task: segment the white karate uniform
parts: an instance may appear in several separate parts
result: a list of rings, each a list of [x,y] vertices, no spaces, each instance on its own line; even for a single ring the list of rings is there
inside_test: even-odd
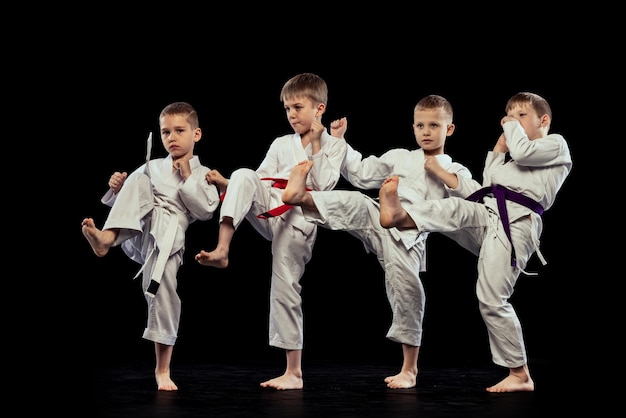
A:
[[[491,352],[494,363],[509,368],[522,366],[527,363],[527,358],[522,329],[516,313],[509,301],[520,273],[525,267],[532,254],[536,253],[545,265],[544,260],[539,250],[539,241],[543,226],[541,216],[526,207],[511,201],[506,201],[513,245],[516,253],[517,267],[511,267],[512,246],[503,228],[495,197],[484,197],[484,203],[468,201],[460,198],[454,198],[424,202],[411,208],[409,213],[421,233],[442,232],[454,239],[461,245],[478,256],[478,276],[476,288],[480,311],[488,331]],[[571,170],[572,164],[569,148],[564,138],[558,134],[550,134],[543,138],[530,141],[518,121],[504,123],[503,130],[512,160],[505,162],[505,153],[488,152],[483,173],[483,186],[500,185],[526,196],[540,203],[545,212],[553,205],[557,194]]]
[[[335,190],[326,192],[310,192],[318,211],[304,210],[305,218],[309,221],[333,230],[343,230],[360,239],[368,252],[375,253],[384,272],[386,292],[392,312],[392,322],[387,334],[389,340],[420,347],[422,339],[425,295],[419,274],[426,269],[426,234],[421,234],[416,230],[385,229],[380,224],[380,211],[378,201],[359,191]],[[342,174],[351,184],[362,189],[379,189],[385,179],[393,175],[400,176],[399,193],[403,206],[410,205],[426,199],[439,199],[457,193],[424,169],[425,156],[423,150],[392,149],[379,157],[371,156],[363,159],[360,153],[349,146]],[[459,182],[471,181],[471,173],[465,166],[455,162],[446,154],[436,156],[442,166],[459,177]]]
[[[181,312],[181,301],[177,292],[177,273],[182,262],[185,248],[185,233],[189,224],[197,220],[210,220],[220,203],[217,186],[207,183],[205,176],[211,169],[200,164],[199,158],[195,155],[190,161],[192,175],[185,181],[178,171],[173,171],[173,159],[170,156],[149,161],[149,177],[144,164],[128,176],[119,192],[115,194],[110,188],[101,201],[112,208],[102,229],[120,229],[119,234],[113,246],[120,246],[127,256],[142,266],[138,274],[143,273],[142,286],[146,295],[147,307],[147,322],[142,338],[167,345],[174,345],[177,338]],[[158,283],[158,290],[151,294],[148,290],[151,283]]]
[[[292,169],[300,162],[308,159],[314,162],[307,178],[307,186],[314,190],[332,190],[339,180],[341,167],[346,151],[345,140],[330,136],[325,130],[321,138],[321,151],[312,156],[312,145],[303,148],[300,135],[295,133],[276,138],[272,143],[264,159],[256,171],[246,168],[237,169],[232,173],[220,211],[220,223],[226,215],[232,218],[236,230],[245,218],[266,239],[272,242],[272,270],[270,290],[269,334],[269,345],[291,350],[303,348],[303,317],[300,280],[304,272],[305,266],[311,258],[313,246],[317,235],[317,226],[304,220],[302,209],[296,206],[279,216],[262,219],[257,218],[258,215],[282,205],[282,189],[273,186],[273,181],[261,178],[274,178],[287,180]]]

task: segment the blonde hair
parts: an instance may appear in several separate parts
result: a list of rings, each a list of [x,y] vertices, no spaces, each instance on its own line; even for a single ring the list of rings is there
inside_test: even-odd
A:
[[[427,110],[440,109],[449,115],[451,122],[453,118],[453,109],[451,103],[445,98],[441,96],[437,95],[428,95],[419,100],[414,109],[414,112],[421,110]]]
[[[284,102],[289,99],[300,96],[303,96],[308,98],[315,104],[321,103],[326,105],[328,100],[328,90],[326,82],[320,77],[312,73],[302,73],[293,77],[286,82],[281,89],[280,98],[281,102]]]

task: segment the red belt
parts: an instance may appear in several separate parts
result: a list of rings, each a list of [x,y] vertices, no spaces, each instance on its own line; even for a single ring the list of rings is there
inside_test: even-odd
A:
[[[267,219],[271,217],[279,216],[287,211],[293,207],[294,205],[284,204],[257,215],[257,218],[263,219]],[[261,178],[261,180],[271,180],[274,182],[271,186],[281,189],[285,189],[289,180],[267,177],[265,178]],[[310,190],[308,187],[307,189],[309,192]]]

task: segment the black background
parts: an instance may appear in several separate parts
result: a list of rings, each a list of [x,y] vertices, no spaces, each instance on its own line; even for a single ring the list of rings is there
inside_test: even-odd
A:
[[[109,210],[100,201],[113,171],[131,171],[143,162],[148,132],[155,133],[154,157],[165,156],[158,138],[158,113],[172,101],[188,101],[198,110],[203,136],[195,149],[204,164],[227,175],[238,167],[257,168],[273,138],[291,132],[278,96],[283,83],[298,72],[315,72],[329,85],[329,100],[323,124],[345,115],[348,119],[347,141],[365,155],[380,154],[394,147],[416,148],[411,126],[414,104],[428,93],[448,97],[454,108],[455,133],[447,140],[446,151],[481,180],[484,158],[497,140],[507,98],[520,91],[533,91],[547,98],[553,109],[552,132],[563,134],[570,146],[575,166],[553,207],[545,213],[542,251],[549,263],[543,267],[535,257],[527,270],[540,272],[539,277],[520,276],[513,301],[524,328],[530,362],[555,363],[571,343],[571,333],[576,326],[567,313],[576,310],[579,299],[571,292],[579,290],[583,279],[575,272],[578,231],[569,220],[577,205],[578,173],[584,137],[579,125],[580,97],[591,93],[594,82],[580,65],[586,57],[577,45],[577,32],[551,26],[535,38],[532,28],[511,30],[503,20],[498,27],[468,25],[448,36],[446,29],[410,23],[401,24],[385,13],[356,27],[354,18],[346,25],[313,14],[296,25],[280,20],[247,27],[245,22],[217,29],[218,16],[212,16],[187,34],[167,16],[159,24],[128,22],[113,37],[91,37],[78,62],[67,71],[68,83],[80,86],[75,97],[82,130],[69,138],[81,152],[75,163],[76,176],[69,211],[75,229],[71,239],[76,243],[70,285],[79,290],[80,313],[72,312],[71,321],[83,322],[72,331],[79,341],[74,348],[98,357],[94,362],[153,361],[153,345],[140,338],[145,324],[145,304],[139,280],[131,280],[139,267],[114,247],[105,258],[96,258],[80,231],[81,219],[92,216],[100,228]],[[189,226],[184,264],[179,271],[179,291],[183,301],[183,314],[172,366],[178,361],[236,361],[284,362],[284,353],[267,346],[268,298],[271,260],[270,245],[245,222],[236,233],[231,249],[229,268],[222,270],[200,266],[192,258],[201,249],[213,249],[217,240],[217,218]],[[305,323],[304,368],[308,361],[401,361],[401,348],[384,337],[391,320],[380,266],[355,237],[320,228],[313,257],[302,280]],[[455,365],[469,362],[490,363],[486,331],[479,315],[474,293],[476,258],[442,236],[431,235],[428,246],[428,271],[422,275],[427,301],[420,363]],[[574,85],[571,77],[586,81]]]

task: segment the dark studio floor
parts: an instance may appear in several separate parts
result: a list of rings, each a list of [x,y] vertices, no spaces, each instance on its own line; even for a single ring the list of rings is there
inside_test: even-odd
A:
[[[554,255],[539,279],[527,278],[519,281],[513,301],[524,325],[531,373],[535,383],[535,392],[490,394],[484,389],[500,381],[508,371],[491,364],[486,331],[474,299],[473,258],[460,251],[453,251],[455,263],[431,258],[428,271],[422,276],[429,303],[425,320],[426,342],[420,351],[418,387],[405,390],[388,389],[382,379],[398,372],[401,364],[401,348],[385,338],[391,318],[379,267],[374,257],[362,257],[363,248],[354,243],[353,237],[321,232],[315,260],[330,260],[339,247],[344,258],[360,260],[347,277],[330,274],[323,262],[311,262],[304,279],[303,296],[307,318],[303,390],[277,391],[259,387],[259,383],[283,373],[285,354],[267,345],[267,297],[269,265],[263,252],[257,260],[235,259],[228,271],[206,271],[190,262],[182,266],[179,288],[186,309],[172,364],[172,377],[180,389],[174,392],[157,391],[153,373],[154,352],[151,344],[140,338],[145,324],[144,296],[137,282],[130,280],[137,268],[116,251],[107,258],[86,258],[86,271],[96,271],[106,285],[91,297],[79,299],[81,316],[73,309],[67,316],[76,320],[88,317],[97,337],[90,341],[88,332],[80,333],[77,344],[69,345],[72,361],[88,374],[85,397],[76,397],[73,389],[64,389],[59,398],[64,404],[59,411],[66,413],[71,405],[82,417],[177,417],[272,418],[399,417],[444,418],[455,417],[506,418],[571,415],[591,410],[600,417],[607,397],[593,398],[589,392],[603,381],[572,376],[584,370],[600,369],[587,355],[593,344],[575,345],[579,322],[563,319],[566,312],[577,312],[577,298],[569,293],[572,275],[561,266],[569,266]],[[434,254],[443,254],[446,241],[435,236],[429,244]],[[241,244],[254,248],[264,244],[254,235]],[[251,264],[260,266],[258,274],[249,275],[246,270]],[[240,250],[233,253],[250,256],[249,251]],[[68,329],[85,329],[82,323]],[[577,361],[571,359],[574,355],[583,357]]]
[[[503,378],[508,371],[491,364],[484,327],[472,297],[472,281],[453,276],[437,281],[438,276],[423,275],[430,302],[426,323],[428,338],[420,353],[420,372],[416,389],[388,390],[383,381],[384,377],[397,373],[401,364],[399,347],[384,337],[389,323],[385,293],[376,280],[361,280],[357,286],[332,286],[333,278],[318,273],[318,266],[313,263],[307,272],[317,279],[308,281],[306,286],[307,348],[303,358],[304,390],[277,391],[260,387],[259,383],[282,373],[285,359],[280,351],[267,346],[267,324],[266,297],[259,297],[266,289],[267,283],[242,274],[240,283],[221,279],[220,272],[212,272],[212,280],[182,280],[179,288],[185,299],[186,312],[172,366],[172,377],[180,389],[174,392],[157,391],[153,374],[153,346],[140,338],[144,323],[143,296],[135,282],[124,280],[109,280],[107,291],[88,301],[89,309],[102,311],[92,322],[100,334],[110,336],[105,342],[97,340],[89,346],[78,345],[76,358],[85,358],[84,371],[91,373],[91,384],[77,414],[87,417],[204,417],[245,418],[423,417],[452,417],[509,418],[553,415],[566,416],[584,410],[582,404],[590,399],[589,388],[595,384],[588,380],[571,377],[576,367],[564,374],[564,369],[577,364],[562,357],[573,352],[567,343],[571,334],[568,324],[555,323],[563,306],[548,303],[555,293],[556,279],[535,280],[520,281],[516,294],[518,310],[524,321],[530,355],[529,364],[535,387],[535,392],[492,394],[484,390]],[[232,297],[231,287],[244,283],[246,292],[238,292],[237,314],[247,319],[244,327],[226,313],[219,298]],[[188,277],[204,278],[191,264],[187,264]],[[99,273],[108,276],[111,263],[101,263]],[[368,259],[361,263],[372,271],[379,267]],[[360,297],[348,299],[353,289],[359,289]],[[353,278],[374,276],[364,273]],[[100,310],[102,305],[113,309]]]
[[[281,371],[280,366],[241,366],[234,364],[214,364],[202,363],[177,365],[175,375],[179,390],[175,392],[157,391],[149,365],[119,365],[96,371],[92,403],[84,412],[84,416],[111,417],[316,417],[324,418],[331,417],[527,417],[543,415],[550,412],[564,413],[571,398],[564,401],[559,397],[554,376],[548,366],[534,365],[535,392],[494,394],[485,392],[484,388],[494,383],[502,377],[502,370],[487,365],[476,367],[422,367],[417,388],[404,390],[388,390],[382,382],[383,377],[396,370],[394,366],[374,365],[308,364],[304,390],[278,391],[260,388],[257,384]]]

